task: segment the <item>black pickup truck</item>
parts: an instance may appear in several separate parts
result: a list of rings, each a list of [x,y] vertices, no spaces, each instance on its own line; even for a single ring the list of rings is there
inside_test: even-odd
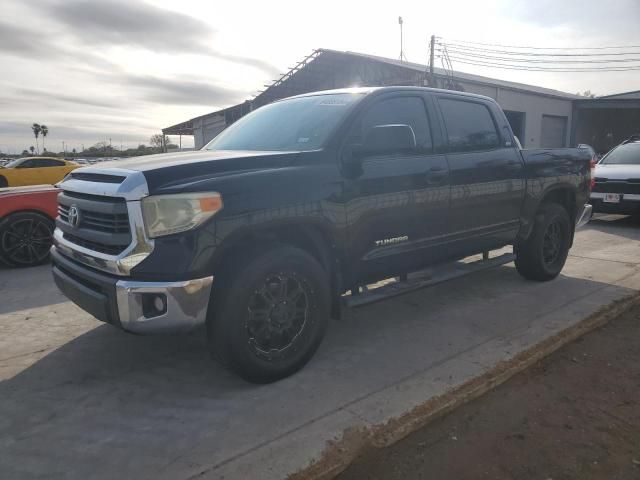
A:
[[[517,271],[529,280],[552,280],[562,270],[577,226],[588,221],[592,208],[587,204],[591,182],[590,155],[582,149],[520,150],[503,112],[493,99],[476,95],[416,87],[385,87],[318,92],[285,99],[255,110],[225,130],[200,151],[143,157],[78,169],[60,183],[59,209],[52,252],[54,281],[68,297],[97,318],[131,332],[175,331],[205,325],[213,355],[250,382],[271,382],[295,372],[312,357],[323,337],[331,314],[338,314],[341,296],[366,284],[513,244]]]

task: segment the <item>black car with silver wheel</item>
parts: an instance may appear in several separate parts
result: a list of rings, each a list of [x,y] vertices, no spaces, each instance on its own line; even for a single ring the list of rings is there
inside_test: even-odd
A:
[[[251,382],[270,382],[291,375],[310,360],[322,342],[330,316],[338,316],[345,292],[355,296],[366,284],[393,277],[403,279],[413,271],[513,244],[517,269],[524,277],[539,281],[550,280],[561,272],[577,227],[589,220],[590,154],[584,149],[521,150],[504,114],[495,101],[478,95],[416,87],[353,88],[312,93],[281,100],[256,109],[227,128],[200,151],[149,156],[76,169],[60,184],[59,209],[52,252],[54,278],[60,289],[72,300],[99,319],[133,333],[170,332],[204,326],[213,357]]]
[[[595,175],[595,183],[590,196],[594,212],[602,213],[636,215],[640,215],[640,135],[630,138],[606,154],[596,166]]]

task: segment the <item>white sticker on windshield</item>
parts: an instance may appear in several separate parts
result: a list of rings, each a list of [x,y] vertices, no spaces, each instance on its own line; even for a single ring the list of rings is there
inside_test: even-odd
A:
[[[320,101],[317,105],[330,106],[343,106],[347,105],[347,103],[340,99],[334,98],[328,98]]]
[[[297,143],[306,143],[311,139],[308,137],[299,137],[297,141]]]

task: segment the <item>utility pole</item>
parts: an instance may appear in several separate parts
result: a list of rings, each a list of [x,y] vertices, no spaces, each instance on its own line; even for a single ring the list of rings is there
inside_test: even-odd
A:
[[[431,35],[430,46],[430,59],[429,64],[430,76],[433,81],[434,73],[434,67],[435,45],[435,35]]]

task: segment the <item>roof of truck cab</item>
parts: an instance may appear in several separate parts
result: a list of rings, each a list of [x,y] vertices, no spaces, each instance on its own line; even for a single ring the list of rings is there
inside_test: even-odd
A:
[[[381,87],[359,87],[324,90],[306,93],[289,97],[283,98],[273,103],[293,98],[300,98],[312,96],[335,94],[366,94],[400,91],[421,91],[433,93],[444,93],[448,95],[457,95],[472,98],[487,100],[494,102],[496,101],[490,97],[473,93],[427,87],[413,86],[385,86]]]

